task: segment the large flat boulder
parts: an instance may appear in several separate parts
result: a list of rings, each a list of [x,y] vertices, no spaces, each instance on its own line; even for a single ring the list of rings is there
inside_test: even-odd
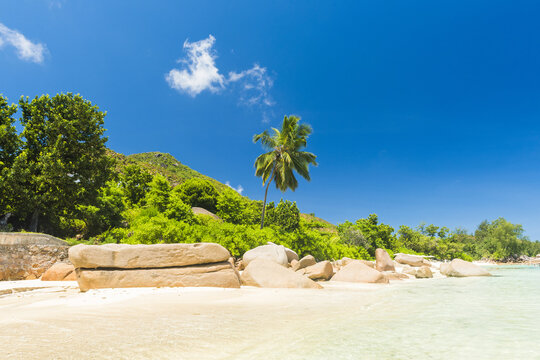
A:
[[[265,288],[307,288],[318,289],[322,288],[321,286],[312,280],[290,269],[286,268],[275,262],[264,258],[258,258],[249,263],[241,275],[241,280],[243,285],[260,287]]]
[[[14,280],[37,279],[48,269],[55,263],[66,261],[69,247],[67,243],[61,240],[45,234],[25,233],[0,233],[0,280]]]
[[[38,245],[61,246],[68,246],[68,243],[60,239],[47,234],[37,233],[30,233],[8,232],[0,232],[0,245]]]
[[[272,244],[268,244],[257,247],[246,252],[243,256],[243,261],[246,267],[251,262],[256,259],[265,259],[276,263],[282,266],[287,267],[289,262],[287,254],[284,246],[280,245]]]
[[[366,283],[389,283],[388,278],[382,273],[366,265],[360,261],[353,261],[343,267],[332,277],[331,281],[355,282]]]
[[[195,244],[167,244],[145,245],[112,244],[98,245],[78,245],[74,246],[69,249],[69,258],[72,264],[77,268],[84,268],[88,269],[99,268],[117,268],[124,269],[147,268],[156,268],[173,267],[222,262],[228,260],[230,256],[229,251],[219,244],[211,243],[197,243]]]
[[[152,287],[207,287],[240,288],[240,281],[232,265],[227,261],[220,263],[171,268],[135,269],[114,269],[110,270],[100,269],[76,269],[77,279],[80,288],[83,292],[90,289],[109,288]]]
[[[307,267],[299,270],[297,271],[313,280],[329,280],[333,275],[333,267],[330,261],[323,261]]]
[[[457,277],[480,276],[489,276],[491,275],[488,271],[477,265],[460,259],[455,259],[448,263],[442,263],[440,266],[440,273],[449,277]]]
[[[375,252],[376,264],[376,270],[381,271],[395,271],[395,267],[393,262],[390,256],[387,251],[381,248],[377,248]]]
[[[405,254],[396,254],[395,259],[395,261],[401,264],[404,264],[412,266],[419,267],[424,266],[424,259],[422,256]]]
[[[44,273],[41,278],[42,281],[69,281],[76,280],[75,269],[72,264],[64,263],[56,263]]]

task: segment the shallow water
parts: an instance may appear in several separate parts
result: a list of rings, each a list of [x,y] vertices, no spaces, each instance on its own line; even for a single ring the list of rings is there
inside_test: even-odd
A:
[[[492,277],[428,279],[382,285],[359,286],[345,289],[335,286],[322,290],[268,289],[213,290],[166,289],[131,291],[119,289],[78,293],[75,289],[65,292],[21,295],[17,298],[0,298],[0,351],[2,358],[111,359],[421,359],[540,359],[540,267],[491,267]]]

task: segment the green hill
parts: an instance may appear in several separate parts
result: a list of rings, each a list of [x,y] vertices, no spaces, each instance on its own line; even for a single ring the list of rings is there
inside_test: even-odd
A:
[[[128,165],[133,164],[137,165],[144,169],[153,175],[160,174],[167,178],[171,185],[175,186],[182,183],[191,178],[200,178],[205,179],[213,183],[218,190],[226,188],[226,185],[212,178],[198,172],[183,164],[171,155],[167,153],[155,152],[149,152],[129,155],[125,155],[109,150],[108,154],[116,160],[116,170],[123,173],[123,168]]]
[[[171,185],[175,186],[182,183],[191,178],[201,178],[212,182],[218,191],[225,189],[226,185],[210,177],[200,173],[183,164],[170,154],[158,152],[149,152],[129,155],[125,155],[109,150],[108,154],[116,160],[116,171],[121,173],[126,166],[132,164],[138,165],[153,175],[160,174],[167,178]],[[337,233],[337,227],[329,222],[310,214],[300,214],[309,226],[329,233]]]

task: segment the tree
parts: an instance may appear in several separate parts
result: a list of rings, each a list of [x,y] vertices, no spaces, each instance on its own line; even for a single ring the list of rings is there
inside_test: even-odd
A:
[[[256,176],[261,177],[266,186],[261,219],[261,230],[264,226],[264,222],[265,208],[269,186],[272,181],[274,181],[276,188],[284,192],[288,189],[294,190],[298,187],[298,182],[294,174],[296,172],[310,182],[309,165],[317,166],[316,157],[313,153],[300,151],[307,146],[307,139],[312,132],[312,128],[306,124],[299,124],[300,117],[292,116],[285,116],[280,130],[272,128],[273,134],[271,135],[267,130],[260,134],[255,135],[253,139],[254,143],[261,142],[262,147],[270,151],[261,155],[255,160]]]
[[[149,189],[149,184],[152,180],[152,175],[145,171],[139,166],[131,164],[126,166],[123,173],[120,176],[120,182],[124,192],[125,197],[130,205],[138,205],[145,196]]]
[[[397,247],[397,240],[394,234],[394,228],[388,225],[382,223],[378,224],[378,216],[375,214],[371,214],[365,219],[360,219],[356,221],[355,226],[362,234],[371,246],[367,249],[372,257],[374,256],[376,248],[382,248],[394,251]]]
[[[479,225],[475,233],[475,236],[482,249],[482,255],[486,257],[492,257],[496,259],[501,259],[522,254],[525,252],[529,242],[527,238],[523,233],[524,231],[522,225],[518,224],[513,224],[503,218],[498,218],[492,222],[484,221]]]
[[[217,207],[217,215],[225,221],[235,224],[242,224],[246,223],[246,217],[245,210],[248,205],[248,202],[242,198],[243,197],[233,190],[226,189],[218,196]]]
[[[14,185],[19,216],[26,218],[30,216],[30,231],[37,231],[40,223],[40,217],[44,218],[49,231],[53,231],[57,225],[54,220],[61,214],[68,217],[76,215],[78,205],[94,205],[99,194],[99,190],[109,178],[111,173],[112,161],[106,154],[104,120],[106,114],[79,95],[68,93],[55,95],[52,99],[47,94],[32,100],[21,98],[19,104],[22,111],[21,122],[24,128],[21,135],[24,140],[21,151],[14,160],[9,176]]]
[[[15,159],[20,151],[21,141],[14,124],[16,120],[12,117],[17,111],[17,104],[8,105],[8,100],[0,95],[0,221],[5,214],[13,211],[13,192],[10,187],[9,172]]]
[[[267,207],[267,223],[278,226],[283,230],[288,232],[292,232],[300,227],[300,218],[299,211],[296,205],[296,202],[286,201],[281,200],[275,208],[273,202],[269,203]]]
[[[169,200],[171,191],[171,187],[167,179],[163,176],[157,173],[153,178],[149,185],[149,190],[146,196],[145,200],[147,205],[151,207],[155,207],[159,212],[165,212],[169,205]]]
[[[191,224],[195,223],[195,217],[190,206],[182,201],[179,193],[172,191],[169,200],[169,204],[167,209],[166,214],[168,218],[173,219]]]
[[[192,207],[201,207],[213,213],[217,212],[218,193],[214,186],[208,180],[197,178],[192,178],[175,187],[174,191],[179,192],[181,198],[184,202]]]

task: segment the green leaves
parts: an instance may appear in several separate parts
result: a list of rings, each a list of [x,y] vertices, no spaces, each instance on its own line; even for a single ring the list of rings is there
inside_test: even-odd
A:
[[[16,153],[6,177],[16,196],[12,199],[18,220],[25,224],[32,219],[29,231],[36,231],[40,222],[43,230],[55,233],[64,226],[58,222],[60,217],[73,217],[78,213],[77,206],[95,206],[99,192],[111,175],[112,162],[105,154],[104,118],[105,113],[80,96],[68,93],[56,95],[52,98],[47,95],[35,98],[31,101],[27,98],[20,98],[19,105],[22,113],[21,122],[24,128],[20,136],[20,150]]]
[[[283,121],[281,130],[273,128],[274,135],[270,135],[267,130],[262,133],[254,136],[253,140],[255,143],[260,141],[263,148],[271,150],[271,151],[261,155],[255,160],[255,175],[262,178],[265,185],[269,181],[274,181],[277,188],[283,191],[290,189],[294,191],[298,187],[298,182],[294,174],[296,172],[308,181],[310,180],[309,171],[309,165],[317,165],[316,160],[316,156],[312,153],[301,151],[307,144],[307,139],[312,131],[311,127],[306,124],[299,124],[300,118],[293,116],[285,116]]]
[[[201,207],[213,213],[217,212],[218,193],[214,186],[209,181],[198,178],[193,178],[186,181],[175,188],[174,191],[179,193],[181,200],[192,207]]]

